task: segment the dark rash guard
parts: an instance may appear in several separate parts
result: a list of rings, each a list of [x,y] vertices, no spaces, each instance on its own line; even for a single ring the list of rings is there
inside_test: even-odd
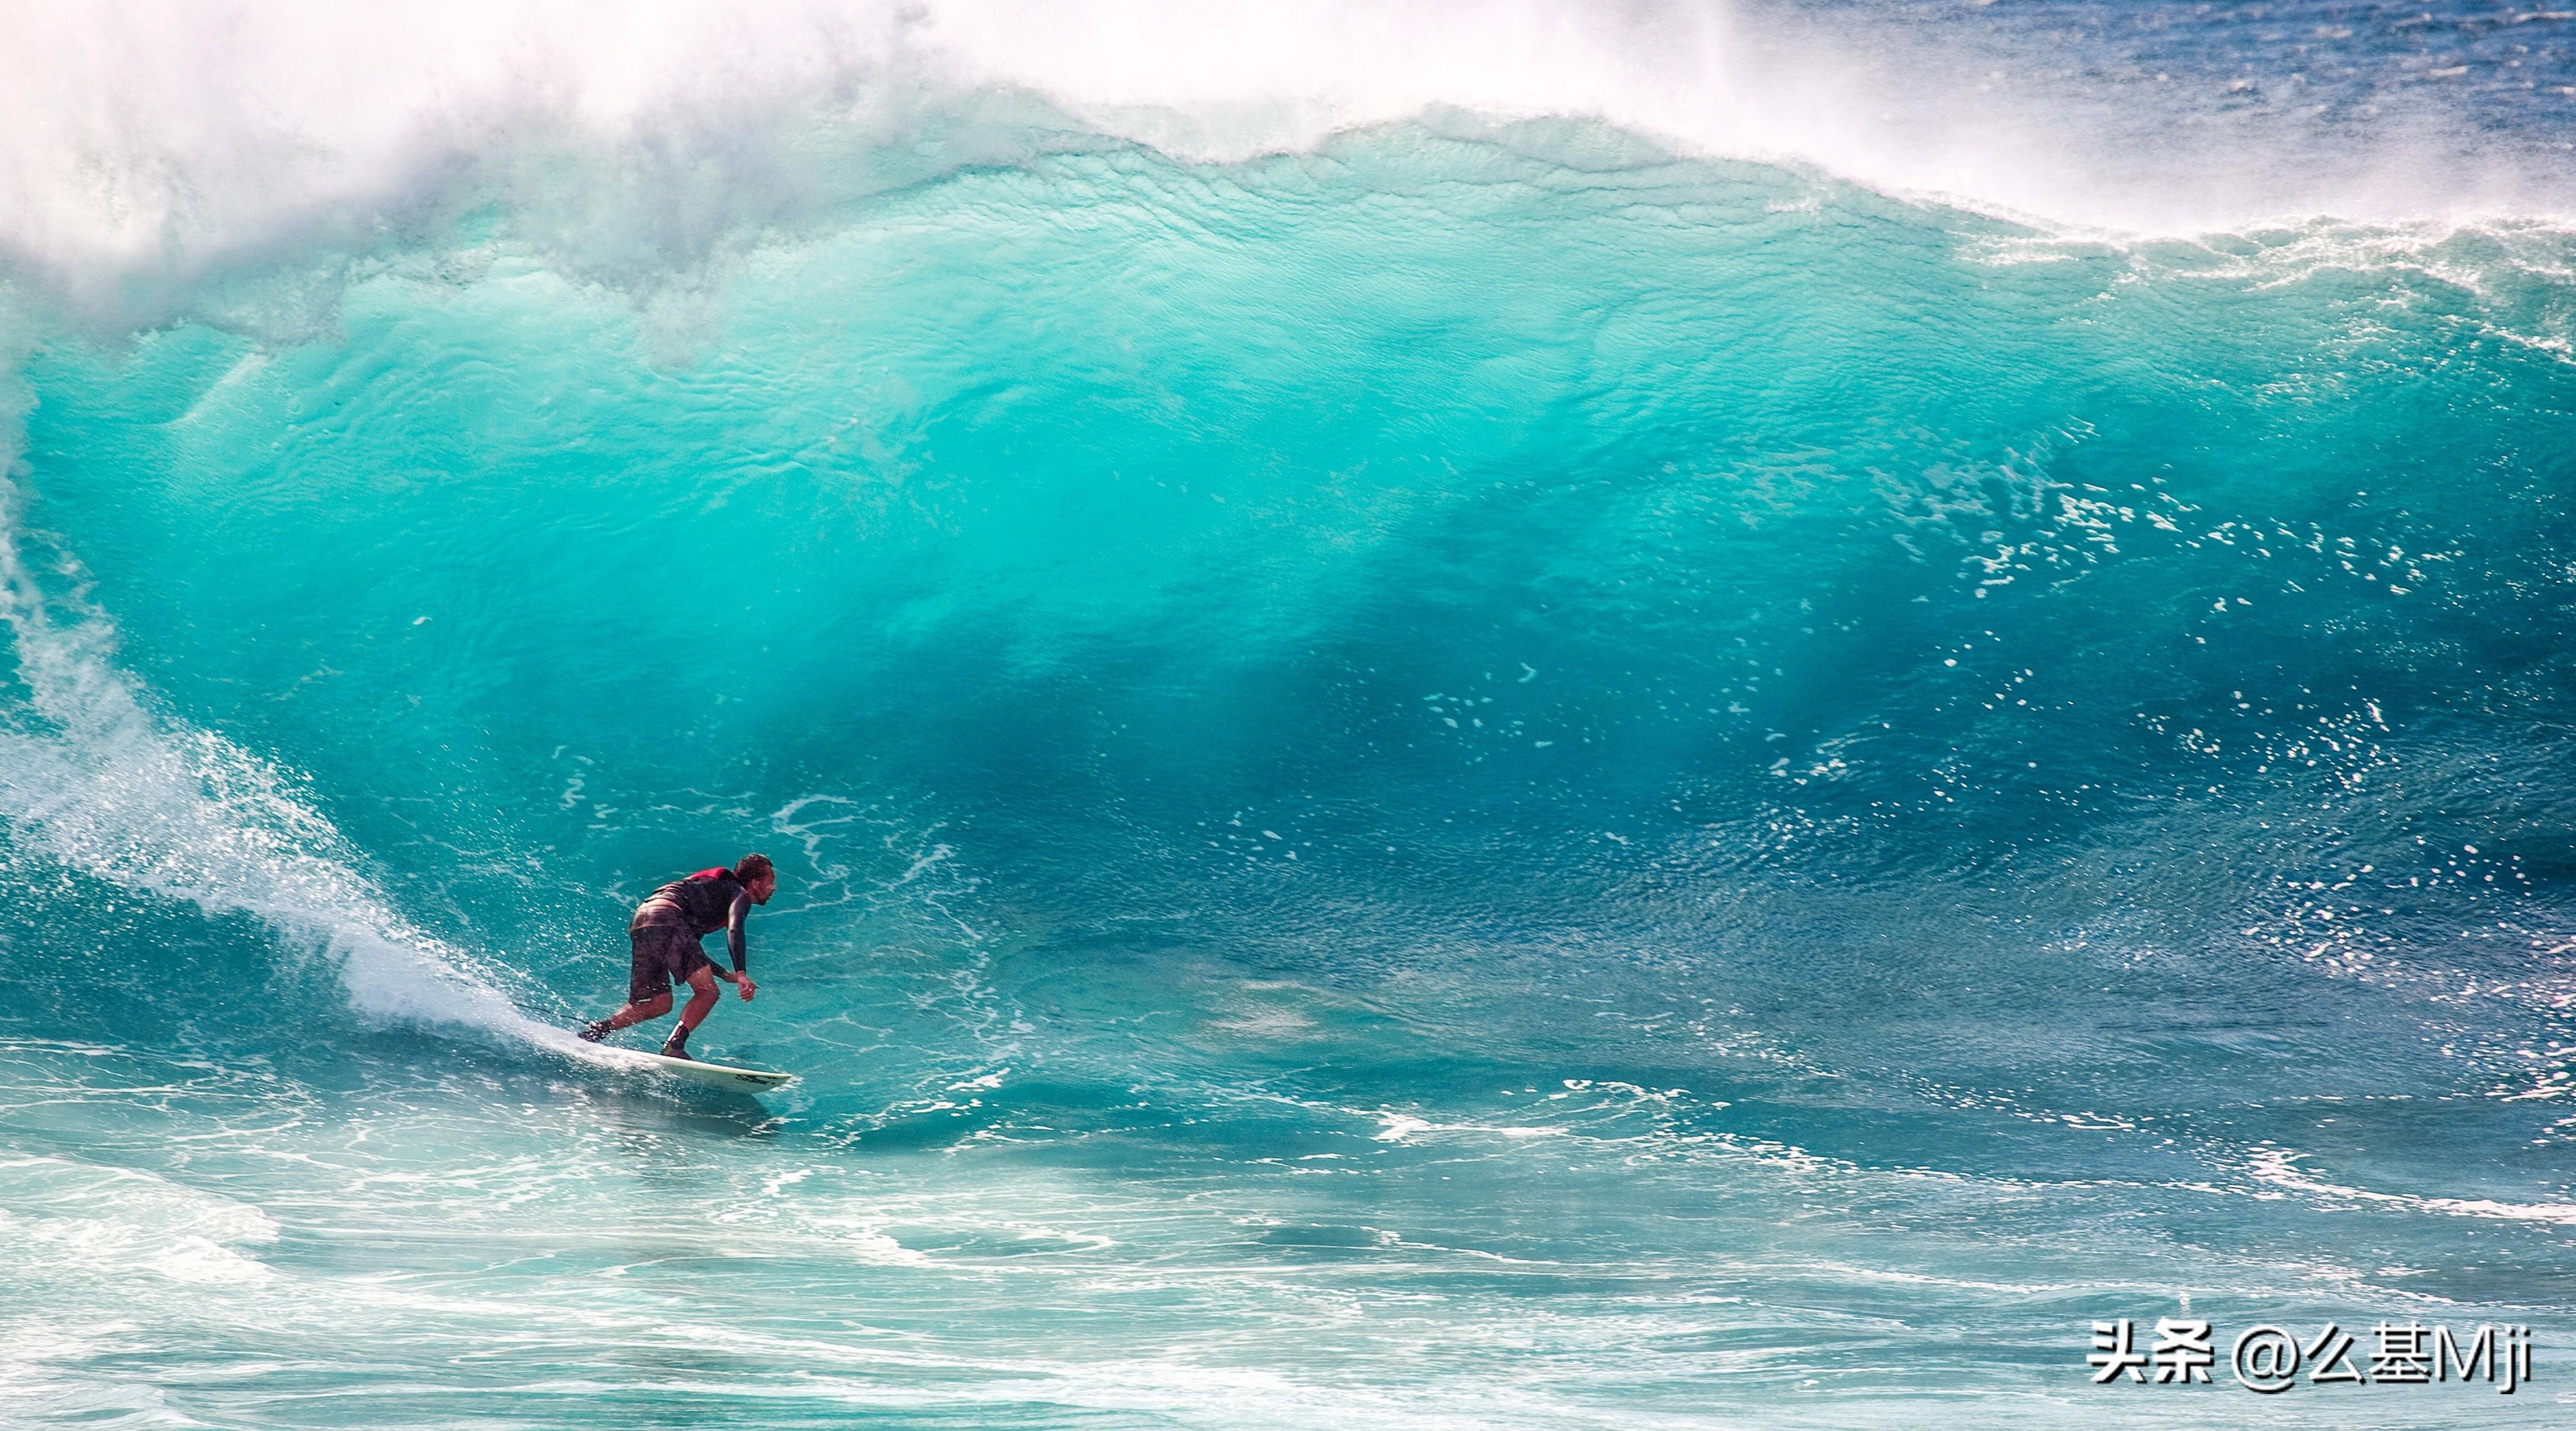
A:
[[[660,887],[638,907],[634,925],[679,925],[700,938],[721,928],[727,931],[729,957],[737,975],[747,968],[747,941],[742,931],[733,925],[731,915],[736,900],[746,897],[746,887],[727,869],[704,870]]]

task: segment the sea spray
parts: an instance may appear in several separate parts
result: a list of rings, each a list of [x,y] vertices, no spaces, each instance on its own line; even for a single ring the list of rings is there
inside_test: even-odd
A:
[[[216,735],[156,719],[113,663],[114,637],[105,615],[87,602],[77,567],[58,558],[50,593],[19,530],[22,506],[15,490],[0,490],[0,617],[12,634],[15,682],[26,695],[0,739],[0,798],[16,859],[46,858],[140,892],[190,902],[210,912],[242,911],[262,918],[295,946],[322,956],[362,1008],[379,1016],[471,1022],[504,1029],[525,1022],[509,1001],[479,977],[478,960],[421,934],[388,908],[353,866],[357,857],[284,772]]]

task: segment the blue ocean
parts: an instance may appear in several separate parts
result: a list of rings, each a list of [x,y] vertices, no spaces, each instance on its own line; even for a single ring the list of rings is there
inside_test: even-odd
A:
[[[2576,13],[2512,3],[1758,0],[1722,5],[0,7],[0,1225],[0,1424],[108,1428],[2552,1427],[2576,1411]],[[661,883],[762,851],[781,883],[747,925],[756,1000],[724,996],[691,1051],[798,1079],[756,1098],[605,1064],[571,1034],[625,1001],[628,916]],[[2291,1337],[2296,1377],[2262,1390],[2242,1354],[2259,1328]]]

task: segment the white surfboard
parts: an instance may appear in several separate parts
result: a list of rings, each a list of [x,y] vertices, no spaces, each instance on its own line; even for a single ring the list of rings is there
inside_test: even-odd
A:
[[[632,1060],[638,1065],[702,1085],[751,1091],[773,1090],[794,1081],[795,1076],[787,1073],[753,1069],[694,1060],[673,1058],[631,1050],[613,1050],[621,1064]]]

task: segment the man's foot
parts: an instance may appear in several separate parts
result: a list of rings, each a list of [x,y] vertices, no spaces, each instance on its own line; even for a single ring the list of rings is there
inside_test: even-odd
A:
[[[597,1043],[602,1042],[611,1029],[607,1019],[591,1023],[579,1031],[577,1037],[586,1042]]]
[[[661,1048],[660,1052],[663,1057],[687,1060],[691,1058],[687,1050],[688,1029],[681,1029],[674,1032]]]

